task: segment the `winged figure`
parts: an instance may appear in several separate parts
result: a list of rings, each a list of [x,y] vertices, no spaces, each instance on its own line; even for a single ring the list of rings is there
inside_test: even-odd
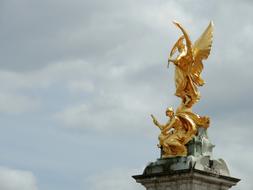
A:
[[[183,103],[185,107],[190,108],[200,99],[200,94],[197,87],[204,85],[204,81],[201,77],[201,73],[203,69],[203,65],[202,61],[208,58],[211,48],[212,44],[213,32],[213,23],[211,22],[203,33],[193,45],[188,34],[181,24],[177,22],[172,22],[182,31],[183,35],[177,40],[170,53],[170,56],[168,62],[168,66],[170,62],[174,63],[175,67],[175,80],[176,90],[175,95],[181,98]],[[178,51],[178,54],[175,58],[174,54]]]
[[[168,64],[171,62],[175,65],[175,80],[176,90],[175,95],[181,98],[182,102],[175,113],[171,107],[166,110],[166,115],[170,118],[165,125],[160,124],[155,117],[151,115],[154,124],[160,128],[161,132],[159,136],[159,147],[161,148],[162,158],[181,156],[188,156],[186,144],[197,134],[199,126],[205,129],[209,128],[210,119],[206,116],[200,116],[197,114],[192,112],[191,108],[200,98],[200,94],[197,87],[204,85],[204,81],[201,77],[201,73],[203,69],[203,60],[208,58],[211,49],[213,34],[213,23],[211,22],[203,33],[193,45],[188,34],[184,28],[177,22],[173,23],[182,31],[183,35],[177,40],[170,53]]]

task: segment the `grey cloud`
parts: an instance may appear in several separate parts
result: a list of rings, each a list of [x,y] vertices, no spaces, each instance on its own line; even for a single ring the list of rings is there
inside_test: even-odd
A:
[[[121,168],[119,169],[115,169],[110,171],[102,172],[101,173],[90,177],[86,180],[90,185],[89,189],[92,190],[108,190],[112,189],[125,190],[131,189],[136,190],[142,190],[146,189],[139,184],[137,184],[133,181],[135,180],[129,177],[132,175],[138,172],[138,170],[131,169],[125,168]]]
[[[22,1],[4,1],[3,11],[1,17],[1,57],[1,67],[5,69],[19,70],[34,69],[58,60],[77,58],[95,58],[103,55],[112,49],[125,43],[132,38],[136,38],[136,35],[141,35],[145,31],[145,27],[142,22],[134,21],[135,16],[128,12],[132,2],[116,1],[109,1],[105,2],[95,1],[67,1],[45,1],[41,2],[28,0]]]
[[[4,7],[1,18],[1,24],[3,29],[1,32],[1,45],[0,58],[2,69],[25,71],[23,70],[40,68],[55,61],[60,61],[76,59],[83,59],[94,62],[94,64],[110,62],[125,62],[136,61],[141,62],[144,55],[151,57],[152,52],[154,61],[159,51],[154,51],[158,48],[164,53],[168,43],[167,24],[167,15],[171,17],[182,17],[183,13],[180,7],[176,3],[170,2],[163,4],[159,3],[157,8],[151,1],[147,3],[142,1],[108,1],[104,2],[100,1],[81,1],[77,0],[73,1],[50,1],[36,2],[28,0],[22,2],[13,0],[14,1],[4,1]],[[174,5],[177,9],[172,9]],[[168,13],[166,9],[171,9]],[[151,59],[145,59],[146,62]]]

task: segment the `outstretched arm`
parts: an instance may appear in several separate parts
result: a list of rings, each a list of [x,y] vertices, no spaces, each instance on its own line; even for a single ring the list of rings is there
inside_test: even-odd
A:
[[[163,130],[168,131],[172,128],[174,127],[175,119],[176,118],[173,118],[167,122],[164,127]]]
[[[190,40],[189,36],[186,31],[181,25],[181,24],[175,21],[172,22],[182,31],[182,32],[184,36],[186,43],[187,50],[187,54],[193,55],[192,54],[192,42]]]

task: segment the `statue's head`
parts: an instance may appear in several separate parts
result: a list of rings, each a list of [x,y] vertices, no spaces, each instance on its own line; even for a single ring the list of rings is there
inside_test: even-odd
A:
[[[185,45],[182,41],[179,45],[178,43],[178,52],[180,52],[180,53],[184,51],[186,46]]]
[[[180,54],[185,48],[185,45],[183,41],[185,40],[183,39],[185,39],[183,35],[177,40],[177,41],[174,45],[170,53],[170,57],[174,57],[173,56],[176,52],[177,50]]]
[[[172,107],[168,107],[166,110],[166,116],[171,117],[175,116],[174,115],[174,111]]]

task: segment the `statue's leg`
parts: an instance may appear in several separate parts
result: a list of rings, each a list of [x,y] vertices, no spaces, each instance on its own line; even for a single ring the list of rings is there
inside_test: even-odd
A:
[[[174,135],[172,136],[163,143],[166,144],[166,147],[170,147],[170,151],[173,152],[173,155],[182,156],[186,156],[187,154],[187,150],[184,144],[181,143],[178,139],[177,135]]]
[[[167,158],[172,156],[173,154],[170,147],[168,146],[163,146],[162,149],[162,158]]]

